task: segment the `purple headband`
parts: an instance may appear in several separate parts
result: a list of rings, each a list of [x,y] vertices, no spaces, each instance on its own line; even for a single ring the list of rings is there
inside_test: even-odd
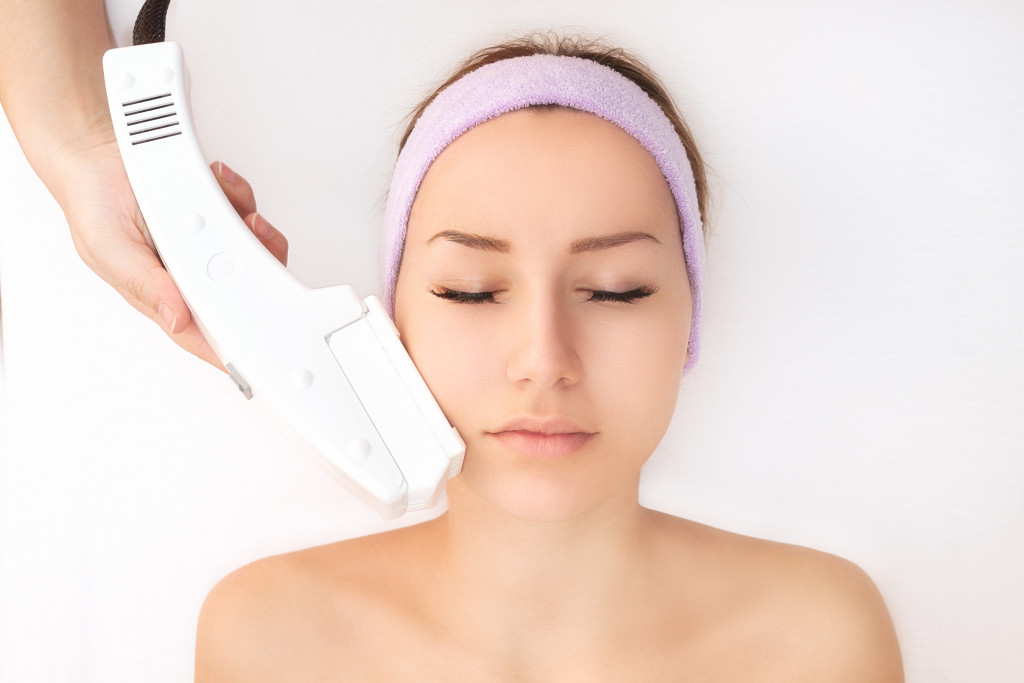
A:
[[[552,104],[592,113],[614,123],[637,140],[652,155],[667,180],[679,214],[685,260],[693,303],[693,315],[689,344],[690,358],[683,371],[694,365],[698,355],[703,305],[703,288],[705,268],[705,245],[692,170],[679,136],[662,110],[637,84],[611,68],[588,59],[548,55],[533,55],[506,59],[477,68],[440,92],[419,117],[396,163],[385,208],[380,267],[385,304],[394,318],[395,289],[412,203],[429,166],[449,144],[474,126],[508,112],[534,105]]]

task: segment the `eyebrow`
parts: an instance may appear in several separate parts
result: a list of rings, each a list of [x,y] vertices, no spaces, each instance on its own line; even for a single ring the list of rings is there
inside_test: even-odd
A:
[[[661,245],[659,240],[649,233],[638,231],[626,231],[609,235],[585,238],[574,241],[570,246],[569,253],[576,254],[607,249],[643,240],[649,240]],[[511,253],[511,244],[506,240],[452,230],[443,230],[426,241],[427,246],[439,238],[476,249],[501,253]]]
[[[472,248],[487,251],[495,251],[501,253],[509,253],[511,250],[511,244],[506,240],[494,238],[473,234],[469,234],[454,230],[445,230],[436,234],[425,242],[426,246],[438,239],[442,239],[466,246]]]
[[[649,233],[638,231],[627,231],[609,235],[584,238],[573,242],[570,248],[570,253],[574,254],[607,249],[643,240],[650,240],[660,245],[660,241]]]

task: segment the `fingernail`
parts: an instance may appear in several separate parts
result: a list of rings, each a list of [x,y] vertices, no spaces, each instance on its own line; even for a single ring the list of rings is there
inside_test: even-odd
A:
[[[222,162],[218,162],[220,165],[220,175],[223,180],[229,183],[234,183],[238,178],[237,174],[225,164]]]
[[[170,307],[166,303],[161,303],[158,308],[158,313],[165,323],[172,334],[175,332],[176,316]]]
[[[273,228],[260,214],[255,213],[253,217],[253,222],[254,232],[260,237],[265,239],[270,238],[273,234]]]

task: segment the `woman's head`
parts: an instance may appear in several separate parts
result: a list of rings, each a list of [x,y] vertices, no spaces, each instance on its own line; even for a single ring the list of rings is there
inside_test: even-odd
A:
[[[381,262],[385,303],[394,316],[394,288],[402,262],[408,218],[422,178],[435,159],[450,143],[471,128],[494,117],[525,107],[556,105],[589,112],[613,122],[638,140],[656,160],[670,186],[677,207],[694,307],[687,369],[697,360],[703,305],[704,240],[703,225],[707,192],[703,164],[692,137],[657,78],[641,61],[619,48],[610,48],[595,41],[573,40],[540,33],[477,52],[417,107],[400,145],[400,153],[387,201]]]
[[[522,107],[482,119],[438,142],[416,180],[400,245],[401,259],[390,300],[403,341],[445,412],[468,443],[463,475],[449,483],[449,491],[472,490],[524,517],[565,516],[634,488],[639,470],[662,437],[673,412],[681,373],[687,362],[693,310],[688,262],[702,264],[701,226],[689,164],[679,142],[673,159],[651,153],[651,137],[624,129],[621,119],[642,118],[633,112],[611,111],[611,122],[578,106]],[[460,117],[468,90],[452,115]],[[401,185],[401,160],[395,176]]]

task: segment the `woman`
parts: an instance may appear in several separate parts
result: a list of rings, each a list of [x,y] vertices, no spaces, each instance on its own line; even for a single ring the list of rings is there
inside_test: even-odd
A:
[[[902,681],[899,650],[886,608],[871,581],[853,564],[817,551],[744,537],[643,508],[638,503],[639,472],[670,424],[682,373],[697,359],[702,292],[704,177],[697,149],[656,78],[636,58],[593,42],[531,37],[478,52],[417,109],[403,142],[385,216],[384,291],[407,348],[447,416],[468,444],[463,472],[448,483],[449,510],[429,523],[261,560],[231,574],[211,592],[200,617],[196,665],[197,681],[318,680]]]

